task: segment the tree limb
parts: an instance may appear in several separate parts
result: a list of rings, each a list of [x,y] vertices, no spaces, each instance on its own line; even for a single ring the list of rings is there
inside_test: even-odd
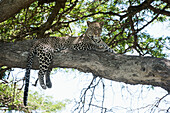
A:
[[[21,9],[29,7],[31,3],[35,2],[35,0],[1,0],[0,3],[0,16],[1,14],[0,18],[0,22],[2,22],[9,18],[18,13]]]
[[[162,15],[170,16],[170,12],[163,9],[162,10],[160,9],[155,8],[151,5],[150,5],[147,7],[155,13],[164,14]],[[168,5],[167,4],[167,6],[168,6]]]
[[[98,11],[100,12],[93,13],[86,15],[83,16],[73,20],[66,22],[61,22],[64,23],[69,23],[74,22],[80,20],[84,18],[90,17],[94,15],[101,14],[105,14],[103,15],[107,14],[116,16],[120,17],[122,16],[117,13],[111,12],[113,11],[106,12]]]
[[[70,68],[74,68],[79,70],[83,72],[90,72],[100,77],[120,82],[124,82],[130,84],[144,84],[156,86],[159,86],[165,89],[169,92],[170,92],[170,60],[158,58],[148,57],[144,57],[125,55],[113,54],[108,52],[88,51],[74,51],[70,50],[66,53],[60,52],[54,54],[53,64],[50,66],[53,68],[57,67]],[[26,61],[29,50],[35,40],[29,40],[25,41],[21,41],[14,43],[1,43],[0,46],[0,66],[5,66],[15,68],[26,68]],[[38,69],[38,63],[36,58],[35,57],[33,65],[33,69]]]
[[[170,3],[170,0],[160,0],[168,4]]]
[[[120,20],[124,19],[123,18],[135,15],[136,13],[141,11],[142,10],[147,8],[154,0],[145,0],[142,4],[135,6],[130,6],[128,9],[128,13],[127,13],[122,16],[121,16]]]
[[[46,22],[42,25],[40,27],[38,31],[40,31],[36,34],[39,35],[36,37],[41,38],[42,38],[46,30],[48,30],[51,26],[57,15],[60,10],[60,8],[64,8],[65,6],[66,0],[59,0],[55,2],[55,5],[53,9]]]

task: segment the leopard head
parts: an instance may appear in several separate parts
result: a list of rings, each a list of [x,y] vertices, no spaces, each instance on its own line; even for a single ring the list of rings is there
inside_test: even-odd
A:
[[[87,21],[88,28],[85,34],[85,35],[93,41],[93,43],[100,43],[101,42],[101,38],[100,35],[102,31],[102,27],[104,23],[105,22],[95,22],[97,21],[93,22]]]

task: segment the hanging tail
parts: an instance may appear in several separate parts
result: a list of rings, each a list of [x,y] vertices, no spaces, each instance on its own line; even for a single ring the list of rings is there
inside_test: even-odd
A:
[[[33,58],[36,53],[36,47],[32,47],[34,48],[30,51],[27,62],[28,62],[26,69],[25,76],[25,84],[24,95],[24,99],[23,102],[24,100],[24,105],[27,106],[27,102],[28,94],[29,87],[30,73],[31,67],[32,69]]]

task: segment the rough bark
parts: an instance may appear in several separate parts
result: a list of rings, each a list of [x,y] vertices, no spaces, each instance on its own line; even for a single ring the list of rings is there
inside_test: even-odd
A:
[[[2,22],[11,17],[20,11],[21,9],[26,8],[29,6],[30,6],[31,3],[35,2],[35,0],[1,0],[0,3],[0,16],[1,14],[0,18],[0,22]]]
[[[166,59],[155,58],[151,57],[144,57],[125,55],[116,54],[116,55],[113,54],[108,52],[88,51],[74,51],[70,50],[66,53],[62,52],[56,53],[54,54],[54,58],[53,63],[50,67],[57,67],[74,68],[79,70],[83,72],[90,72],[98,76],[108,79],[116,81],[123,82],[130,84],[144,84],[156,86],[159,86],[165,89],[169,92],[170,92],[170,61]],[[18,68],[26,68],[26,61],[29,50],[32,44],[35,40],[28,40],[26,41],[19,42],[13,43],[0,43],[0,66],[4,65],[9,67]],[[37,58],[35,58],[34,61],[33,65],[33,69],[38,69],[38,65]]]

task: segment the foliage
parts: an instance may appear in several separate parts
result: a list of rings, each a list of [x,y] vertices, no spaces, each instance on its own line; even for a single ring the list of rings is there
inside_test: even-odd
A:
[[[56,111],[60,110],[65,107],[66,103],[64,103],[68,101],[66,101],[63,103],[64,102],[53,101],[53,97],[49,96],[45,96],[44,98],[43,94],[39,94],[38,92],[33,92],[30,96],[29,94],[28,103],[29,108],[36,110],[39,110],[50,113],[52,112],[56,112]]]
[[[38,92],[34,92],[31,94],[29,94],[28,106],[26,108],[23,104],[23,91],[21,89],[23,88],[19,88],[18,82],[21,81],[13,81],[13,80],[9,82],[5,80],[4,80],[0,82],[0,111],[9,111],[13,110],[20,111],[29,112],[33,111],[40,110],[46,113],[49,113],[58,111],[65,107],[67,101],[63,102],[53,101],[53,98],[49,96],[43,96],[43,94],[39,94]]]

